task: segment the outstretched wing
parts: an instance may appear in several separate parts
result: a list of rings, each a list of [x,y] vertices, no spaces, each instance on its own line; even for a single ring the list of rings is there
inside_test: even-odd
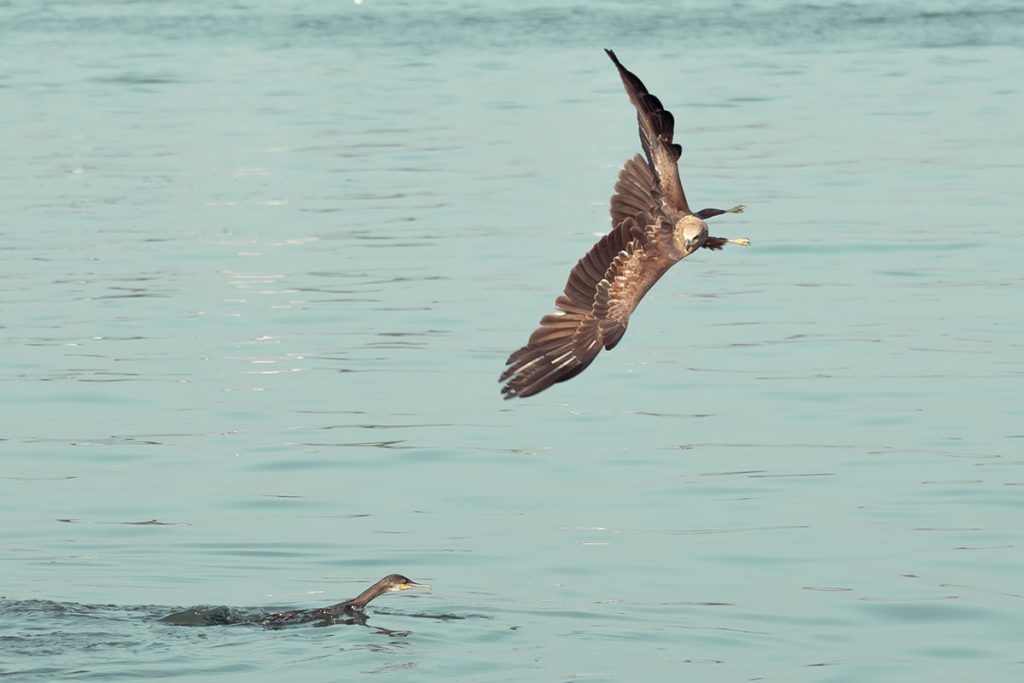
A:
[[[626,161],[615,185],[615,193],[611,198],[609,208],[612,226],[616,227],[628,218],[637,219],[638,223],[642,221],[641,216],[645,217],[653,211],[661,211],[661,196],[655,180],[650,169],[642,155],[638,154]]]
[[[606,52],[618,69],[626,91],[637,112],[641,142],[662,199],[673,212],[688,214],[692,213],[688,206],[679,176],[678,163],[681,153],[681,147],[673,142],[674,128],[674,118],[670,111],[665,110],[657,97],[649,93],[640,79],[621,64],[613,51],[606,48]]]
[[[591,364],[602,348],[612,350],[624,334],[631,314],[643,296],[672,264],[656,256],[659,241],[671,234],[671,225],[663,216],[660,201],[650,184],[650,175],[642,159],[638,156],[628,161],[620,173],[612,203],[613,230],[596,243],[571,271],[563,295],[555,300],[556,312],[544,316],[526,345],[511,355],[499,380],[506,383],[501,392],[506,398],[526,397],[540,392],[556,383],[571,379]]]

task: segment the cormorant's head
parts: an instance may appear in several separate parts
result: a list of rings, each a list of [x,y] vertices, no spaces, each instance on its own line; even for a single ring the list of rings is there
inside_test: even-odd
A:
[[[430,590],[432,586],[425,584],[417,583],[402,575],[393,574],[384,578],[381,582],[384,586],[385,592],[394,592],[417,588],[426,590]]]

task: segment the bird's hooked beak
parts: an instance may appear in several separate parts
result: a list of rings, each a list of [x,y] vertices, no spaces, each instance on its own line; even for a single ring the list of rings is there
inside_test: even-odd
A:
[[[706,239],[707,236],[699,234],[691,238],[684,238],[684,245],[687,250],[697,250]]]
[[[751,243],[749,239],[745,237],[741,237],[739,238],[732,238],[727,240],[727,244],[728,243],[736,244],[742,246],[750,246]]]
[[[400,586],[398,590],[402,591],[410,589],[420,589],[428,592],[432,590],[432,586],[429,584],[420,583],[409,581],[409,582]]]

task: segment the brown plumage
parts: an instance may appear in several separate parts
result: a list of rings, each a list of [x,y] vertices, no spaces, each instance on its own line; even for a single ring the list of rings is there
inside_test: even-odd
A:
[[[720,249],[729,241],[745,245],[748,240],[709,237],[704,219],[727,212],[740,213],[742,205],[728,210],[705,209],[695,214],[690,211],[679,177],[678,162],[682,148],[673,142],[674,118],[634,74],[625,69],[611,50],[605,50],[617,68],[628,95],[636,109],[644,157],[638,154],[626,162],[619,175],[610,204],[612,227],[572,269],[562,295],[555,300],[556,313],[545,315],[525,346],[511,355],[500,378],[504,398],[527,397],[581,373],[596,357],[602,348],[612,350],[624,334],[630,316],[645,294],[670,267],[699,248]]]

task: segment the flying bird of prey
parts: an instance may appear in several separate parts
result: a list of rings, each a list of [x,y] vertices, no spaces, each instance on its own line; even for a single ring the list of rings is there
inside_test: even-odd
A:
[[[729,242],[748,246],[747,238],[709,237],[706,219],[726,213],[742,213],[743,204],[727,210],[707,208],[694,213],[689,207],[680,180],[678,168],[681,147],[673,142],[674,117],[636,76],[623,66],[612,50],[604,50],[616,66],[627,93],[638,114],[639,134],[644,154],[628,159],[620,172],[610,204],[612,231],[600,239],[571,271],[562,295],[555,300],[556,313],[545,315],[525,346],[510,355],[499,381],[503,382],[502,393],[506,399],[531,396],[579,374],[591,364],[602,348],[610,350],[623,338],[630,316],[646,293],[670,267],[699,249],[721,250]]]

